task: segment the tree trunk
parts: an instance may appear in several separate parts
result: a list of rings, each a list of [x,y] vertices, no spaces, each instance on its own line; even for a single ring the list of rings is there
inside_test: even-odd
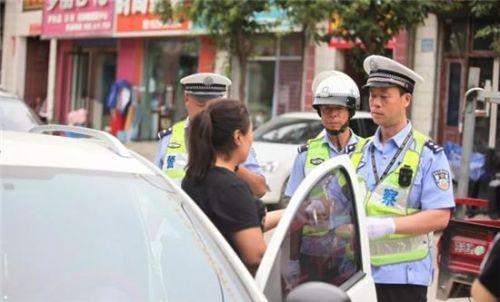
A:
[[[243,53],[239,53],[238,55],[239,69],[239,100],[245,103],[245,105],[247,101],[246,98],[245,88],[246,84],[247,68],[248,63],[247,62],[247,57]]]
[[[308,52],[308,48],[310,43],[309,34],[309,29],[306,25],[302,29],[301,33],[302,39],[302,58],[303,62],[302,63],[301,88],[301,96],[300,100],[301,104],[300,109],[301,107],[301,111],[307,111],[308,108],[305,108],[306,98],[307,89],[309,89],[309,87],[307,87],[307,80]]]

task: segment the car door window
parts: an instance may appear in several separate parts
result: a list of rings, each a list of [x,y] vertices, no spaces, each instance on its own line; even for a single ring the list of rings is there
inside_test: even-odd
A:
[[[283,298],[294,288],[303,283],[314,281],[325,282],[346,289],[350,286],[349,280],[361,271],[361,255],[358,226],[352,187],[347,172],[342,168],[337,168],[324,176],[312,187],[296,213],[286,236],[280,247],[280,256],[281,293]]]

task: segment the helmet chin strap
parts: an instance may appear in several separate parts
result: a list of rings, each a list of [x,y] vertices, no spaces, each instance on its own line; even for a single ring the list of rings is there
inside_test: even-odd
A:
[[[336,130],[327,129],[325,128],[328,134],[334,136],[336,136],[344,132],[348,129],[349,121],[342,125],[340,129]]]

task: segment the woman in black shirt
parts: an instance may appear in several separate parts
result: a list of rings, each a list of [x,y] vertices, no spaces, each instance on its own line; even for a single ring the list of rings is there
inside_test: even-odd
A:
[[[211,103],[193,119],[190,128],[188,147],[188,163],[185,177],[182,183],[182,187],[206,214],[230,244],[251,272],[255,272],[265,251],[266,247],[263,236],[263,231],[275,227],[281,215],[281,211],[275,211],[266,215],[262,202],[254,198],[247,184],[234,174],[239,165],[245,162],[252,144],[253,136],[249,115],[246,106],[237,100],[219,100]]]
[[[481,270],[480,274],[473,284],[471,289],[471,293],[474,301],[483,302],[495,302],[500,301],[500,232],[495,238],[488,253],[485,257],[481,266]]]

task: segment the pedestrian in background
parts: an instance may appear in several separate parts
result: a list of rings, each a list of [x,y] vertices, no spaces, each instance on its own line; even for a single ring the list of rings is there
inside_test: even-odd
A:
[[[175,124],[167,130],[159,133],[160,141],[154,162],[161,169],[172,179],[180,184],[185,175],[185,169],[188,159],[186,142],[187,138],[187,129],[191,120],[201,111],[206,107],[209,102],[222,98],[227,93],[228,88],[231,84],[231,80],[226,77],[212,73],[198,73],[182,78],[180,81],[184,88],[184,95],[185,105],[187,112],[187,118]],[[267,188],[264,176],[252,150],[249,154],[244,164],[238,168],[237,175],[249,185],[255,197],[262,197],[266,192]],[[197,140],[193,142],[197,145]]]
[[[263,236],[263,232],[275,227],[281,216],[281,211],[276,211],[266,214],[263,203],[254,197],[248,185],[236,175],[240,165],[244,163],[248,157],[253,139],[253,134],[248,111],[244,104],[238,101],[230,100],[218,100],[210,103],[207,108],[195,116],[190,125],[188,150],[189,158],[185,177],[182,183],[182,187],[206,214],[230,244],[250,271],[254,273],[259,265],[266,248]]]
[[[371,140],[360,150],[354,151],[352,158],[358,174],[364,181],[368,192],[365,201],[373,278],[375,282],[378,301],[426,301],[427,289],[432,280],[433,268],[431,251],[432,247],[433,232],[443,229],[447,226],[450,216],[450,212],[455,206],[448,161],[442,148],[438,146],[430,139],[416,130],[407,116],[407,110],[413,100],[413,91],[416,83],[423,81],[422,77],[410,69],[399,63],[383,56],[371,55],[364,60],[364,68],[369,77],[365,86],[369,89],[369,105],[374,122],[379,126]]]

